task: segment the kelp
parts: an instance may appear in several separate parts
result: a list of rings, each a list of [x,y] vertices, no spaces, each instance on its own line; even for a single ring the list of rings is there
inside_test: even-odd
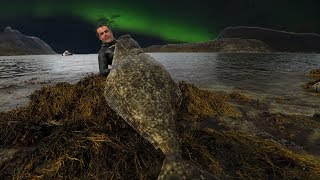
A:
[[[161,151],[156,149],[132,128],[107,105],[103,95],[105,78],[94,74],[81,80],[77,84],[59,83],[54,86],[44,87],[40,90],[34,92],[30,97],[29,106],[0,113],[0,142],[2,150],[15,149],[15,153],[0,162],[0,178],[28,179],[156,179],[165,157]],[[266,138],[254,133],[244,131],[228,124],[231,121],[244,122],[249,121],[260,131],[266,124],[284,120],[296,125],[302,118],[304,123],[298,124],[306,128],[320,129],[319,121],[312,121],[312,117],[297,117],[262,113],[258,116],[252,117],[246,114],[246,109],[234,104],[240,104],[254,108],[260,107],[257,101],[237,93],[229,94],[202,90],[193,85],[182,82],[179,85],[183,95],[183,99],[176,123],[177,130],[183,151],[183,157],[197,164],[204,169],[223,179],[295,179],[320,179],[320,161],[318,155],[307,150],[291,148],[285,144],[279,143],[278,139],[285,138],[287,134],[281,134],[276,138]],[[203,126],[203,122],[209,119],[218,124],[215,128]],[[263,129],[270,134],[274,133],[273,128]],[[315,133],[313,141],[319,140]],[[281,125],[287,128],[284,121]],[[221,121],[228,118],[230,121]],[[265,121],[259,126],[259,122]],[[276,121],[275,117],[281,120]]]
[[[305,89],[312,92],[318,92],[316,91],[311,87],[315,84],[319,82],[320,82],[320,69],[314,69],[307,73],[307,77],[313,78],[312,79],[312,80],[302,85],[304,89]]]
[[[320,69],[313,69],[315,70],[311,70],[307,75],[311,77],[320,77]]]

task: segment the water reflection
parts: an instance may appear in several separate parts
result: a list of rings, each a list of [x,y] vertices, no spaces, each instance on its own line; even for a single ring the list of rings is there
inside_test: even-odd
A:
[[[220,83],[228,87],[233,86],[232,90],[247,93],[255,97],[256,98],[265,100],[269,102],[273,105],[273,111],[282,112],[308,114],[313,114],[320,109],[319,99],[312,96],[312,93],[306,92],[302,87],[302,85],[311,80],[305,76],[305,73],[313,69],[320,68],[319,55],[309,54],[218,54],[216,57],[216,62],[217,66],[216,71],[216,77],[219,82]],[[279,102],[279,98],[283,99],[283,101]]]
[[[196,84],[196,85],[204,88],[210,86],[208,85],[217,84],[216,73],[215,68],[216,70],[216,62],[215,60],[217,55],[213,53],[200,53],[202,54],[196,53],[151,53],[152,57],[153,57],[158,61],[164,65],[171,75],[177,82],[182,81],[186,81],[190,83]]]

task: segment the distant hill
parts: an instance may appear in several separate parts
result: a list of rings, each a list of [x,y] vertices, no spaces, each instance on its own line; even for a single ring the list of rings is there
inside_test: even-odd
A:
[[[159,45],[155,45],[145,48],[144,49],[145,52],[273,52],[274,50],[268,46],[268,45],[261,41],[252,39],[229,38],[227,39],[223,39],[215,40],[207,42],[199,43],[191,43],[177,44]]]
[[[147,52],[291,52],[314,53],[320,53],[320,36],[316,34],[308,33],[295,33],[287,32],[255,27],[231,27],[223,30],[217,39],[208,42],[198,43],[171,44],[165,45],[154,45],[143,49]]]
[[[230,27],[223,30],[219,35],[218,39],[233,38],[250,39],[254,39],[259,40],[267,44],[276,51],[281,52],[295,52],[316,53],[320,53],[320,35],[312,33],[297,33],[281,31],[256,27],[244,27],[240,26],[238,27]]]
[[[0,56],[9,55],[22,55],[43,54],[56,54],[56,52],[52,50],[52,48],[47,44],[43,41],[37,37],[28,36],[24,35],[17,30],[14,30],[9,26],[5,28],[3,32],[0,32]]]

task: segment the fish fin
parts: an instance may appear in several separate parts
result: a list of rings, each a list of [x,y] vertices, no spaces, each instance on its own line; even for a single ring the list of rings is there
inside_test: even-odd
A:
[[[183,160],[182,158],[178,158],[170,156],[166,157],[164,161],[160,172],[158,178],[158,180],[183,180],[181,179],[190,180],[188,179],[197,180],[215,180],[219,179],[215,176],[206,171],[201,169],[192,163],[193,162]]]

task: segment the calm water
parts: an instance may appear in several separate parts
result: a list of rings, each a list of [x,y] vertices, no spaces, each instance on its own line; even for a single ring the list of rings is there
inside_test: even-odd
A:
[[[312,93],[306,92],[300,85],[313,79],[305,77],[305,73],[311,70],[320,68],[320,54],[241,54],[193,53],[150,53],[154,58],[164,65],[172,76],[177,82],[183,80],[194,84],[202,88],[223,91],[238,91],[268,102],[272,105],[272,111],[279,112],[311,115],[320,111],[320,97]],[[27,97],[30,93],[46,85],[50,85],[60,82],[76,83],[79,79],[92,73],[98,73],[97,54],[90,54],[88,55],[75,55],[71,56],[51,55],[11,56],[0,56],[0,111],[11,109],[17,106],[24,106],[28,101]],[[279,103],[277,100],[280,96],[284,100]]]

